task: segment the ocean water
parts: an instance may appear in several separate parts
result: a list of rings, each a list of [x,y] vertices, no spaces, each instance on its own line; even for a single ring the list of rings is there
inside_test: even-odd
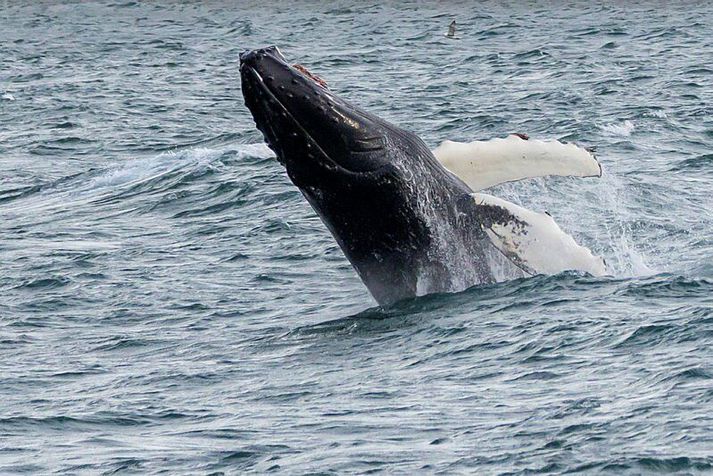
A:
[[[713,470],[713,117],[713,8],[709,2],[633,2],[604,4],[545,2],[374,2],[205,2],[1,2],[0,10],[0,473],[115,473],[222,474],[281,472],[289,474],[396,473],[486,474],[707,472]],[[614,275],[602,279],[570,273],[475,287],[459,294],[426,296],[384,308],[377,307],[332,238],[264,145],[241,98],[238,53],[271,44],[325,79],[335,92],[418,134],[433,148],[446,139],[468,141],[519,132],[595,146],[604,170],[602,179],[553,178],[502,185],[494,194],[553,215],[562,228],[606,259]],[[455,17],[460,40],[442,36]]]

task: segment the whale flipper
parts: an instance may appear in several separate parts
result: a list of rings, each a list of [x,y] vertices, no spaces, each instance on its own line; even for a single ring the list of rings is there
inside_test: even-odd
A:
[[[593,255],[588,248],[578,245],[571,236],[562,231],[549,214],[535,212],[494,196],[475,192],[472,196],[478,206],[482,227],[496,248],[515,264],[528,274],[555,274],[569,270],[586,272],[595,276],[604,276],[607,272],[603,258]]]
[[[502,183],[537,177],[552,176],[601,177],[601,167],[593,153],[588,150],[573,144],[565,144],[555,140],[544,140],[528,139],[525,135],[513,134],[505,138],[498,138],[485,141],[478,141],[463,143],[446,140],[432,152],[441,164],[462,180],[476,192]]]

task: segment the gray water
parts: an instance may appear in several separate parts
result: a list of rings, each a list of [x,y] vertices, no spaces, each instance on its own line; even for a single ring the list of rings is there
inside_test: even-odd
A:
[[[713,264],[713,197],[713,9],[708,2],[630,2],[600,6],[539,3],[389,3],[385,4],[225,2],[183,5],[175,1],[59,4],[0,1],[0,473],[367,473],[607,473],[702,472],[713,470]],[[277,43],[286,56],[322,76],[336,93],[420,135],[433,148],[446,139],[468,141],[519,132],[595,146],[605,174],[602,179],[553,178],[503,185],[494,194],[554,216],[561,227],[607,260],[614,275],[601,279],[575,274],[534,277],[378,308],[329,234],[264,145],[242,100],[237,68],[240,51]],[[457,18],[459,41],[443,38],[451,19]]]

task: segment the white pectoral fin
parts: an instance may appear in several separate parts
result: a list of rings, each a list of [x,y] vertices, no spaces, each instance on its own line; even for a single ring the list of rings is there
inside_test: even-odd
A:
[[[471,194],[480,208],[483,228],[495,247],[514,263],[526,272],[532,274],[555,274],[569,270],[586,272],[596,276],[604,276],[607,272],[605,261],[600,257],[596,256],[587,248],[577,244],[572,237],[563,231],[548,214],[538,213],[493,196],[480,193]]]
[[[554,140],[527,139],[514,134],[507,137],[467,143],[445,141],[432,152],[441,164],[471,187],[476,192],[502,183],[529,178],[555,175],[560,176],[595,177],[601,176],[601,168],[593,153],[574,144],[567,144]]]

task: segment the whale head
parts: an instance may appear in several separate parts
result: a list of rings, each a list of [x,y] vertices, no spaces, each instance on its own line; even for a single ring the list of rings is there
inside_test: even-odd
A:
[[[399,154],[389,154],[391,150],[406,149],[410,151],[421,148],[425,156],[431,154],[419,138],[347,102],[328,89],[326,83],[299,65],[290,65],[275,46],[246,52],[240,55],[242,88],[246,106],[250,109],[258,129],[263,133],[266,142],[286,169],[293,182],[300,187],[322,185],[326,177],[386,173]]]

